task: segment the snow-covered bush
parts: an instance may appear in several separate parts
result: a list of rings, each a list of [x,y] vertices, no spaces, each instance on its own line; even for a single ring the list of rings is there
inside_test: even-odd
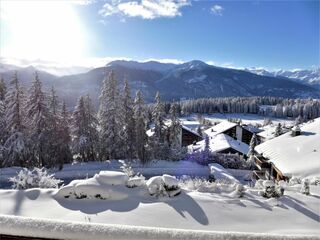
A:
[[[305,179],[302,184],[301,190],[300,191],[301,193],[306,195],[310,195],[310,181],[307,179]]]
[[[17,175],[17,176],[9,178],[9,181],[13,183],[12,187],[15,189],[19,189],[40,188],[57,188],[59,184],[63,181],[56,179],[55,179],[53,174],[48,174],[47,170],[44,168],[34,168],[33,170],[29,170],[25,168],[23,168]]]
[[[195,162],[202,165],[206,165],[210,163],[212,160],[212,154],[210,152],[203,150],[202,151],[198,151],[187,154],[185,158],[186,161]]]
[[[162,176],[155,176],[150,178],[146,183],[147,188],[150,194],[150,195],[159,197],[160,196],[166,196],[173,197],[179,195],[181,191],[179,184],[179,182],[174,176],[170,176],[170,175],[165,174]]]
[[[264,197],[267,198],[276,198],[281,197],[284,193],[284,189],[280,186],[275,184],[275,182],[271,180],[266,180],[263,182],[264,190],[265,191],[260,191],[259,194]]]
[[[129,177],[133,177],[135,174],[130,163],[124,160],[119,160],[120,164],[121,164],[120,169]]]
[[[240,198],[244,196],[244,192],[245,190],[243,185],[241,184],[237,184],[235,190],[229,195],[232,197],[236,197]]]
[[[132,188],[142,186],[144,183],[145,185],[145,177],[141,175],[137,176],[136,176],[129,178],[129,179],[126,184],[127,187]]]
[[[320,185],[320,177],[314,177],[310,179],[310,185]]]
[[[183,189],[191,191],[206,192],[212,193],[217,191],[217,184],[208,180],[200,178],[193,178],[186,176],[182,178],[181,178],[179,182],[179,186]]]
[[[244,160],[243,157],[238,154],[223,154],[219,153],[217,154],[212,154],[211,161],[211,162],[220,164],[222,166],[225,168],[236,169],[250,169],[252,165],[248,165],[247,161]]]
[[[302,182],[300,178],[294,176],[292,177],[291,177],[289,181],[289,185],[291,186],[299,184],[301,184],[301,182]]]

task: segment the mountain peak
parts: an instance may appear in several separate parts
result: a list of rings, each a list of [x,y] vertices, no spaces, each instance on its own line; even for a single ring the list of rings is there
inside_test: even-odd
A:
[[[202,61],[198,60],[191,60],[193,61],[186,62],[180,65],[180,68],[192,70],[190,69],[197,69],[199,70],[205,67],[209,66],[209,65]]]
[[[116,60],[117,61],[113,61],[107,64],[107,67],[116,66],[120,66],[129,68],[134,69],[148,70],[155,71],[166,71],[176,67],[176,64],[168,63],[163,63],[155,61],[140,62],[136,61]]]

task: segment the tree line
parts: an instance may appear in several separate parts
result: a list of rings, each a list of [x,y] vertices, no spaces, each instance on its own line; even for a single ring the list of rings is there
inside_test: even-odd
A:
[[[54,88],[47,92],[43,90],[42,84],[37,73],[35,73],[34,79],[27,94],[20,84],[17,73],[14,74],[7,89],[3,79],[0,80],[0,167],[14,166],[33,167],[57,167],[62,168],[64,163],[69,163],[75,159],[82,161],[117,159],[138,159],[144,164],[150,159],[178,158],[182,149],[179,143],[179,137],[181,126],[177,111],[177,104],[172,104],[169,111],[170,125],[165,124],[166,113],[164,104],[161,100],[159,92],[156,94],[155,103],[151,115],[151,120],[154,125],[149,138],[147,134],[150,121],[147,115],[147,108],[140,91],[137,91],[134,100],[131,96],[129,85],[126,80],[124,86],[120,91],[116,75],[112,72],[104,79],[99,98],[100,104],[97,112],[89,95],[81,96],[78,100],[72,114],[68,109],[65,102],[59,99]]]
[[[194,113],[204,114],[221,113],[234,113],[253,114],[257,114],[269,117],[284,117],[295,118],[300,117],[304,120],[314,119],[315,118],[320,117],[320,99],[288,99],[276,97],[264,96],[266,97],[236,97],[214,98],[205,98],[185,100],[177,102],[178,106],[178,113],[182,115],[188,115]],[[166,112],[168,112],[172,103],[168,102],[165,105]],[[153,103],[148,107],[153,108]]]

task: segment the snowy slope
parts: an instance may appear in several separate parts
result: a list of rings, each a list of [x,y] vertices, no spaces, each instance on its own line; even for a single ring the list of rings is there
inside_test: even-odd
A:
[[[281,172],[288,176],[296,176],[303,177],[320,176],[320,117],[315,120],[305,124],[301,127],[302,133],[300,136],[292,137],[290,132],[268,141],[257,146],[255,150],[260,153],[263,153],[263,156],[269,158]]]

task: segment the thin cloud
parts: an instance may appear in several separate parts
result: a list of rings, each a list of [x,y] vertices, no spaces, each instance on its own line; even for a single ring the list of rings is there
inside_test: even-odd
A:
[[[101,10],[99,10],[99,14],[104,17],[107,17],[116,14],[120,14],[124,16],[131,17],[139,17],[143,19],[168,18],[178,17],[182,15],[181,10],[182,7],[191,5],[190,0],[132,0],[128,1],[116,0],[112,1],[104,4]]]
[[[214,5],[211,7],[211,11],[214,15],[221,16],[223,15],[224,8],[222,6],[218,5]]]

